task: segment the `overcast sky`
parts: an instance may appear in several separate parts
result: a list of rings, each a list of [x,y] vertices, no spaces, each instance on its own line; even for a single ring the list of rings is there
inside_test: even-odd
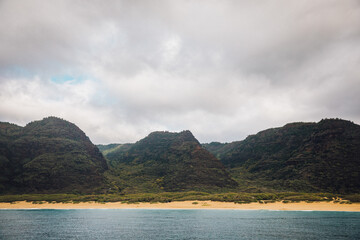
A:
[[[263,1],[258,0],[220,1],[93,1],[61,0],[57,1],[35,0],[0,0],[0,121],[12,122],[23,126],[32,120],[39,120],[49,115],[63,118],[78,125],[94,143],[117,143],[134,142],[157,130],[179,131],[189,129],[201,142],[242,140],[248,135],[268,128],[282,126],[288,122],[311,121],[337,117],[360,123],[360,2],[356,0],[285,0]]]

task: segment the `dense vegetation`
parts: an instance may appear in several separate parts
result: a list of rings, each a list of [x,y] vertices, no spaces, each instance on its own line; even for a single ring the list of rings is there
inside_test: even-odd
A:
[[[152,203],[161,202],[163,203],[175,201],[216,201],[227,202],[244,203],[259,202],[264,204],[279,201],[286,203],[304,201],[310,202],[325,201],[332,201],[339,204],[356,202],[360,202],[360,194],[347,195],[343,195],[327,193],[302,193],[290,192],[268,193],[241,193],[237,192],[217,193],[199,192],[191,191],[189,192],[171,192],[151,193],[121,194],[102,194],[90,195],[68,194],[36,194],[8,195],[0,196],[0,202],[7,202],[26,201],[40,204],[45,202],[54,203],[68,203],[91,202],[93,201],[101,203],[112,202],[135,203],[142,202],[148,202]]]
[[[359,193],[360,189],[360,126],[348,121],[336,119],[326,119],[316,123],[292,123],[280,128],[269,129],[247,137],[245,140],[226,144],[217,143],[203,144],[206,148],[220,159],[243,188],[264,191],[295,191],[349,193]]]
[[[161,202],[187,200],[206,200],[231,201],[240,203],[256,201],[319,201],[332,200],[340,197],[355,202],[359,202],[360,182],[360,126],[348,121],[336,119],[326,119],[316,123],[292,123],[280,128],[269,129],[250,136],[244,140],[230,143],[211,143],[201,145],[189,130],[178,133],[162,132],[154,132],[145,138],[133,144],[115,144],[94,146],[86,135],[75,125],[59,118],[49,117],[22,127],[9,123],[0,123],[0,194],[0,201],[10,202],[19,200],[40,201],[90,201]],[[22,195],[8,195],[26,193]]]
[[[103,173],[107,170],[107,163],[97,147],[93,145],[89,139],[78,127],[71,123],[61,119],[53,117],[49,117],[42,120],[29,123],[24,127],[20,127],[13,124],[5,123],[0,123],[0,192],[6,193],[17,192],[89,192],[98,191],[105,186]]]
[[[190,131],[184,131],[179,133],[161,132],[153,132],[147,137],[134,144],[129,144],[119,145],[108,148],[103,148],[111,170],[107,175],[114,188],[126,193],[141,192],[184,191],[191,190],[210,190],[219,191],[236,186],[236,182],[230,178],[222,163],[206,150],[202,148],[200,144],[194,137]]]

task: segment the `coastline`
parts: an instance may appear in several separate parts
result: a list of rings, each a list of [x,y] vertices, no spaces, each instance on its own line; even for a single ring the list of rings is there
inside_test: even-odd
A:
[[[70,203],[50,203],[34,204],[30,202],[20,201],[21,202],[9,203],[0,203],[0,210],[3,209],[216,209],[223,210],[227,209],[232,210],[269,210],[292,211],[343,211],[360,212],[360,203],[344,204],[329,202],[317,202],[309,203],[305,202],[289,203],[276,202],[274,203],[258,203],[236,204],[232,202],[199,201],[177,201],[166,203],[149,203],[145,202],[128,204],[128,203],[115,202],[103,203],[92,202]]]

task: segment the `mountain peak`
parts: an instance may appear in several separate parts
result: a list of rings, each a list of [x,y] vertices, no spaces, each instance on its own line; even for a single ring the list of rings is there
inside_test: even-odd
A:
[[[190,130],[184,130],[180,132],[179,135],[182,139],[189,141],[195,140],[196,142],[197,140],[194,136]]]
[[[34,135],[43,137],[71,139],[81,141],[88,141],[89,139],[81,129],[74,124],[70,122],[60,118],[51,116],[38,121],[34,121],[27,124],[24,128],[24,133],[28,135]]]
[[[110,163],[110,165],[114,167],[115,171],[120,171],[126,175],[125,179],[136,179],[136,185],[130,186],[133,188],[143,188],[149,191],[149,187],[153,188],[152,191],[159,191],[163,190],[168,191],[203,190],[226,187],[230,188],[236,186],[236,182],[231,179],[221,162],[210,153],[204,149],[190,131],[186,130],[178,133],[164,132],[153,132],[143,139],[137,142],[125,151],[121,150],[115,150],[106,155]],[[142,184],[138,179],[143,179]],[[150,183],[152,185],[145,185]]]

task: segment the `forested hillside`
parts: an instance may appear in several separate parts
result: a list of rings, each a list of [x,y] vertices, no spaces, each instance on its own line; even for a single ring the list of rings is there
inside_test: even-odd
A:
[[[206,150],[202,148],[200,144],[195,138],[190,131],[184,131],[179,133],[161,132],[154,132],[145,138],[132,145],[120,145],[115,149],[105,155],[109,162],[109,165],[112,170],[109,175],[115,185],[119,186],[124,192],[173,191],[198,190],[219,190],[229,188],[234,188],[237,184],[229,176],[222,163]]]
[[[277,190],[339,192],[340,193],[359,192],[360,188],[360,126],[348,121],[337,119],[326,119],[316,123],[292,123],[280,128],[269,129],[250,136],[244,140],[225,144],[217,143],[204,144],[203,146],[218,157],[228,169],[233,177],[237,179],[240,184],[250,186],[264,190],[273,189]]]
[[[39,121],[31,122],[24,127],[20,127],[9,123],[0,123],[0,167],[1,165],[0,191],[9,193],[14,192],[88,192],[97,191],[104,187],[104,178],[103,174],[107,169],[107,163],[97,147],[93,145],[85,133],[72,123],[55,117],[49,117]]]
[[[215,142],[201,145],[189,130],[177,133],[165,132],[154,132],[138,142],[130,144],[93,145],[85,133],[72,123],[55,117],[49,117],[39,121],[32,122],[23,127],[8,123],[0,123],[0,194],[17,193],[122,193],[196,191],[219,192],[233,191],[244,192],[277,192],[282,191],[348,193],[360,193],[360,126],[348,121],[337,119],[326,119],[316,123],[292,123],[279,128],[264,130],[243,140],[230,143],[219,143]]]

